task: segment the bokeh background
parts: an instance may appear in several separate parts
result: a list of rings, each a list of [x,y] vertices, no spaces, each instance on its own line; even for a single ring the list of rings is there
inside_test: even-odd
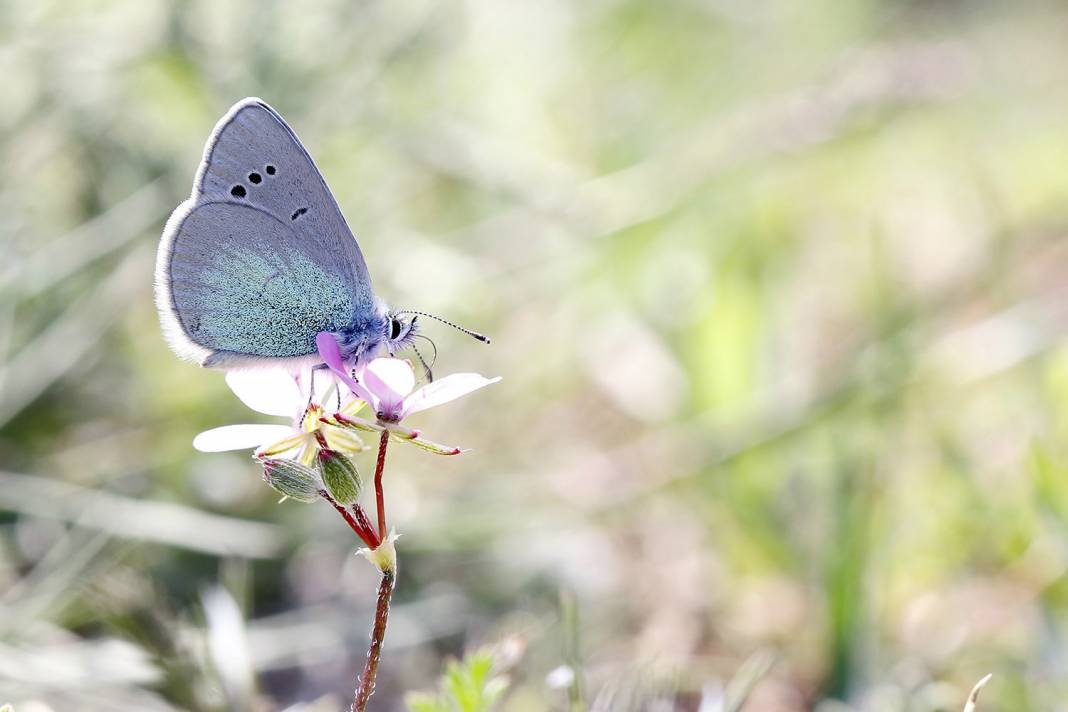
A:
[[[20,712],[120,710],[339,710],[363,661],[376,580],[351,533],[326,505],[278,504],[247,453],[201,455],[189,444],[197,431],[232,422],[269,422],[234,399],[219,374],[177,360],[161,340],[150,290],[156,244],[166,216],[187,194],[208,132],[234,100],[261,95],[286,117],[311,150],[360,240],[379,293],[393,304],[437,312],[495,337],[488,349],[444,327],[428,329],[440,349],[436,373],[472,370],[505,377],[500,384],[418,418],[428,437],[474,449],[455,459],[394,447],[386,486],[400,540],[401,574],[374,710],[406,710],[405,693],[433,688],[447,658],[490,645],[510,686],[497,710],[732,710],[777,711],[958,710],[979,677],[992,671],[980,710],[1060,710],[1068,697],[1068,367],[1068,9],[1060,2],[710,0],[243,2],[6,2],[0,5],[0,694]]]

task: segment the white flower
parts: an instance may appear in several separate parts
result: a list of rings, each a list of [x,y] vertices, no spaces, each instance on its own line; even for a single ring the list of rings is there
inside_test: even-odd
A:
[[[400,425],[400,421],[409,415],[449,402],[474,391],[500,381],[500,377],[490,379],[475,373],[453,374],[413,390],[415,383],[414,371],[409,361],[395,358],[376,358],[357,372],[355,378],[348,373],[334,338],[329,334],[320,334],[317,340],[320,354],[335,376],[359,398],[371,405],[376,415],[376,421],[369,421],[339,413],[330,417],[331,422],[351,429],[369,432],[387,432],[393,439],[413,444],[438,455],[458,455],[465,451],[458,447],[444,445],[423,438],[420,432]]]
[[[264,414],[285,417],[289,424],[241,424],[218,427],[198,434],[192,444],[201,452],[216,452],[254,448],[257,457],[289,457],[309,466],[314,463],[321,436],[331,449],[348,455],[365,450],[363,442],[352,429],[339,427],[323,420],[324,410],[353,416],[365,404],[337,386],[332,374],[325,371],[316,372],[313,378],[311,369],[305,369],[298,377],[281,369],[244,370],[226,373],[226,382],[238,398],[253,410]],[[315,393],[310,391],[314,381]]]
[[[489,379],[475,373],[463,373],[453,374],[427,384],[415,390],[415,375],[410,361],[394,358],[376,358],[366,365],[361,374],[361,380],[366,389],[365,398],[369,398],[373,409],[380,420],[391,423],[397,423],[412,414],[449,402],[481,388],[499,381],[500,377]]]
[[[377,358],[365,365],[355,379],[350,373],[335,337],[327,332],[320,332],[316,338],[317,349],[321,358],[337,379],[347,386],[355,396],[370,404],[380,422],[388,424],[397,424],[406,416],[453,400],[483,387],[501,381],[500,377],[489,379],[474,373],[453,374],[428,384],[413,392],[416,380],[410,361],[394,358]]]

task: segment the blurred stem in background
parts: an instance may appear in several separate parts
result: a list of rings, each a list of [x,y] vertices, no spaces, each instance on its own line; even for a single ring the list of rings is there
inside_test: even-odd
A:
[[[568,690],[568,708],[570,712],[586,712],[584,673],[581,646],[580,619],[578,601],[573,591],[561,588],[559,595],[559,600],[564,647],[564,661],[571,671],[572,675]]]
[[[824,695],[831,699],[849,700],[859,682],[858,676],[865,669],[858,657],[862,652],[867,633],[869,541],[874,512],[873,469],[870,463],[864,463],[847,443],[835,448],[837,455],[833,468],[833,521],[831,536],[837,544],[831,551],[826,578],[830,649],[829,654],[830,667],[825,682]]]

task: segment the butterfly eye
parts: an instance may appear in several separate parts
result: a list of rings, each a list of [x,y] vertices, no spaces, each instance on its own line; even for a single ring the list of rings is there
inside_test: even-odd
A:
[[[390,340],[396,340],[400,335],[402,326],[399,320],[395,318],[391,320]]]

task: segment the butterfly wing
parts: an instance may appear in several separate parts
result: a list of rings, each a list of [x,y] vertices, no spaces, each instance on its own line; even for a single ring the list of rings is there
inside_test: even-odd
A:
[[[320,172],[291,129],[275,111],[258,99],[246,99],[234,106],[220,121],[208,142],[191,197],[172,214],[161,241],[156,267],[156,298],[165,332],[175,352],[209,366],[235,366],[263,359],[291,359],[315,354],[315,335],[320,331],[335,331],[359,322],[374,312],[376,304],[363,256]]]

